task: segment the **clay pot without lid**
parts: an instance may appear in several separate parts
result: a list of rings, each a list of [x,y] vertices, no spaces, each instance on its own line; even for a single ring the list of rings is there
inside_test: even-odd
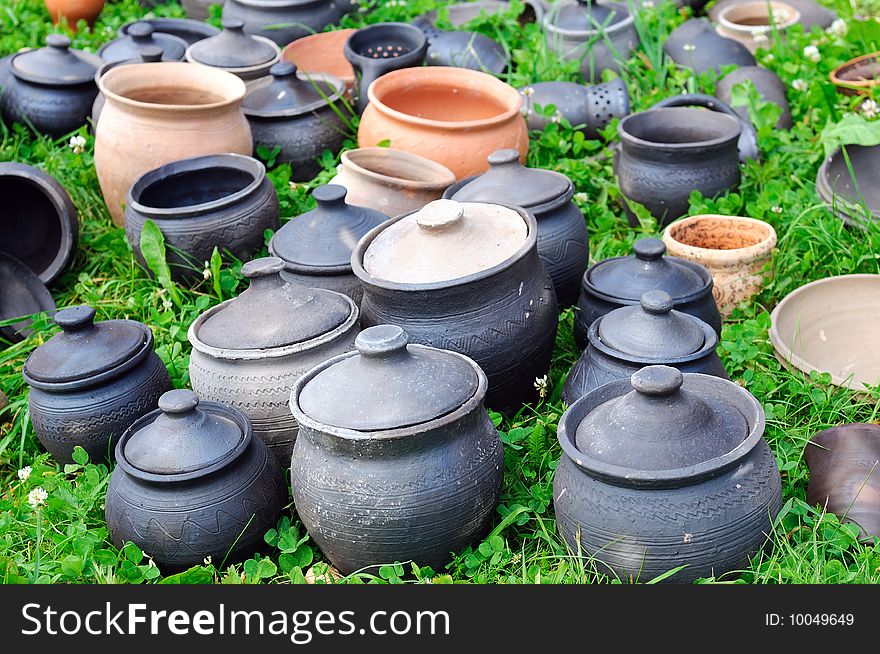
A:
[[[823,6],[814,0],[785,0],[786,4],[793,6],[801,14],[798,21],[804,28],[804,32],[808,34],[814,25],[823,30],[830,26],[837,16],[834,11]],[[707,15],[710,20],[717,23],[721,12],[733,5],[750,3],[754,0],[721,0],[712,6]]]
[[[483,172],[487,169],[487,157],[495,150],[509,148],[519,150],[523,163],[528,149],[528,133],[524,118],[520,113],[522,101],[516,89],[485,73],[465,69],[446,67],[423,67],[393,71],[379,78],[369,88],[370,101],[359,123],[358,142],[360,147],[374,146],[389,139],[392,147],[408,151],[433,160],[447,167],[459,179]]]
[[[673,300],[667,292],[655,290],[643,293],[639,305],[620,307],[596,319],[587,332],[588,345],[569,373],[563,389],[563,400],[569,405],[590,392],[609,382],[626,379],[643,367],[650,365],[665,365],[674,367],[683,372],[707,374],[725,379],[730,379],[716,351],[718,336],[708,324],[696,317],[673,309]]]
[[[709,324],[719,336],[721,331],[721,317],[712,294],[713,282],[710,272],[703,266],[692,262],[665,255],[666,247],[660,239],[646,238],[636,241],[633,247],[634,255],[603,260],[590,267],[583,276],[580,295],[574,321],[574,338],[581,349],[587,345],[587,330],[596,319],[619,307],[638,305],[644,292],[656,290],[664,291],[671,296],[675,309],[694,316]]]
[[[716,577],[742,569],[766,543],[773,519],[781,508],[781,481],[776,462],[764,438],[764,413],[759,402],[739,385],[717,377],[680,371],[666,366],[649,366],[633,374],[630,379],[608,383],[575,402],[559,421],[558,438],[563,451],[554,479],[554,504],[558,529],[573,551],[600,563],[600,571],[624,580],[648,581],[684,564],[668,581],[686,584],[702,577]]]
[[[10,255],[0,251],[0,321],[27,316],[42,312],[49,312],[55,310],[55,302],[45,285],[35,273],[26,265]],[[31,319],[24,319],[10,325],[0,327],[0,338],[12,342],[23,340],[33,332]]]
[[[251,280],[249,287],[236,298],[224,302],[200,315],[189,327],[188,338],[193,347],[190,357],[190,379],[193,389],[203,398],[225,403],[243,412],[253,424],[255,435],[265,442],[282,466],[287,467],[299,428],[287,407],[291,389],[303,373],[327,359],[350,350],[358,330],[358,309],[352,300],[345,295],[321,289],[308,288],[283,278],[284,261],[273,257],[251,261],[243,266],[242,273]]]
[[[391,217],[414,211],[441,197],[446,188],[455,181],[455,175],[445,166],[415,154],[394,148],[368,147],[343,152],[336,176],[329,183],[344,186],[348,191],[346,202],[353,205],[371,208]]]
[[[119,36],[127,35],[129,27],[136,22],[145,22],[151,25],[155,31],[176,36],[183,39],[189,46],[199,41],[219,34],[220,30],[212,25],[198,20],[175,18],[157,17],[155,18],[147,18],[125,24],[118,29]]]
[[[185,55],[187,61],[218,68],[234,74],[244,80],[256,79],[267,75],[272,66],[280,60],[280,50],[274,42],[263,37],[248,35],[243,30],[243,21],[236,19],[224,19],[223,24],[223,32],[189,46]]]
[[[708,214],[694,216],[674,222],[664,230],[663,240],[670,255],[701,264],[709,270],[713,278],[713,294],[722,316],[727,318],[736,306],[749,300],[761,291],[765,282],[763,271],[778,240],[774,228],[766,222],[745,217]]]
[[[245,24],[245,32],[257,35],[272,39],[280,48],[298,39],[323,30],[327,25],[337,24],[341,18],[353,8],[351,0],[225,0],[222,17],[241,19]]]
[[[720,74],[722,66],[733,64],[740,66],[753,66],[757,64],[751,52],[741,43],[733,39],[726,38],[717,33],[706,18],[689,19],[677,27],[664,41],[663,48],[666,53],[676,64],[694,69],[695,72],[700,73],[713,69]]]
[[[845,145],[846,157],[840,147],[825,159],[818,172],[816,182],[817,193],[835,215],[848,225],[865,228],[872,222],[880,221],[880,187],[876,183],[878,167],[880,167],[880,146]],[[850,171],[850,165],[855,176]]]
[[[301,426],[291,463],[291,481],[296,512],[323,553],[344,575],[372,566],[408,560],[440,570],[451,556],[486,534],[500,496],[504,466],[501,440],[483,405],[487,387],[487,377],[475,362],[462,354],[409,343],[407,334],[398,326],[383,325],[364,330],[355,341],[356,351],[334,357],[306,373],[293,387],[289,406]]]
[[[163,61],[169,62],[178,61],[183,61],[188,44],[184,39],[173,35],[159,32],[148,22],[143,21],[132,23],[128,28],[125,35],[100,47],[97,55],[107,63],[136,59],[139,55],[139,49],[145,46],[156,46],[161,48],[163,52]]]
[[[804,451],[804,458],[810,470],[810,479],[807,491],[807,502],[859,526],[862,540],[869,541],[880,536],[880,458],[880,424],[846,424],[821,431],[812,438]]]
[[[590,138],[599,139],[599,131],[607,126],[614,118],[621,118],[630,113],[630,103],[628,90],[624,82],[619,78],[607,83],[587,86],[563,81],[539,82],[520,89],[527,125],[530,130],[542,130],[552,122],[551,118],[537,112],[534,107],[538,106],[542,108],[552,105],[556,106],[557,114],[565,117],[573,127],[580,129]]]
[[[736,40],[746,46],[753,53],[760,47],[766,49],[770,47],[772,39],[781,38],[786,29],[800,20],[800,14],[795,7],[787,3],[774,0],[754,0],[750,2],[736,3],[718,11],[716,31],[724,37]]]
[[[334,76],[340,79],[345,83],[347,91],[351,92],[354,87],[355,79],[354,69],[344,55],[344,44],[357,29],[341,29],[311,35],[298,39],[287,45],[282,51],[281,57],[283,61],[288,61],[296,64],[299,71],[306,73],[321,73]]]
[[[173,390],[161,396],[158,409],[142,417],[125,432],[116,448],[117,467],[111,475],[106,498],[106,517],[111,539],[118,548],[130,541],[149,553],[154,562],[166,571],[183,570],[203,563],[206,558],[231,563],[246,559],[265,546],[263,535],[276,524],[287,501],[287,494],[281,467],[254,434],[247,417],[236,409],[222,404],[201,400],[190,390]]]
[[[141,265],[148,268],[140,248],[141,232],[147,219],[153,221],[163,234],[166,245],[166,256],[173,278],[183,283],[202,279],[203,262],[209,261],[215,247],[221,252],[228,250],[240,259],[247,260],[264,245],[264,234],[267,229],[277,229],[279,222],[279,206],[275,189],[267,177],[264,165],[251,157],[234,154],[224,154],[186,159],[169,163],[147,173],[136,180],[126,195],[125,227],[127,238]]]
[[[110,70],[114,68],[132,63],[155,63],[161,61],[162,57],[162,51],[159,46],[147,45],[139,48],[139,57],[136,59],[105,63],[98,69],[95,78],[96,86],[99,79]],[[91,113],[92,130],[93,132],[97,124],[106,101],[104,95],[99,91],[93,103]]]
[[[45,4],[53,23],[58,24],[64,17],[68,26],[76,33],[78,21],[83,20],[91,27],[103,9],[106,0],[45,0]]]
[[[30,387],[29,400],[30,417],[41,443],[60,464],[73,463],[72,453],[76,446],[83,447],[93,462],[103,461],[113,454],[115,442],[135,420],[156,408],[159,397],[172,386],[166,367],[153,351],[153,335],[147,326],[132,320],[113,320],[94,323],[95,310],[85,305],[59,310],[54,320],[63,330],[32,352],[24,364],[22,375]]]
[[[745,66],[737,69],[728,74],[716,84],[716,95],[720,100],[728,105],[743,119],[750,120],[748,108],[743,105],[733,107],[731,94],[734,86],[747,80],[751,80],[764,101],[774,103],[782,110],[779,118],[776,123],[777,128],[789,129],[792,124],[791,114],[786,94],[786,86],[775,72],[756,66]]]
[[[52,176],[25,164],[0,162],[0,196],[3,200],[7,217],[0,238],[0,252],[14,256],[31,269],[46,285],[60,276],[70,262],[76,249],[78,238],[78,217],[76,209],[64,188]]]
[[[100,186],[112,218],[118,226],[124,224],[123,200],[131,185],[142,175],[169,162],[209,154],[234,153],[250,155],[253,147],[250,129],[241,109],[241,101],[245,93],[245,85],[240,79],[225,71],[186,63],[159,62],[155,63],[126,65],[109,71],[97,83],[107,100],[96,129],[95,146],[95,164]],[[150,144],[150,148],[132,147],[131,136],[137,132],[139,141]]]
[[[880,316],[880,275],[857,274],[825,278],[802,286],[785,297],[772,311],[769,335],[777,359],[785,366],[809,373],[814,370],[831,373],[831,384],[854,390],[863,390],[863,385],[874,386],[880,383],[880,350],[876,336],[876,326]]]
[[[833,69],[829,75],[830,80],[836,87],[839,92],[848,95],[870,94],[871,90],[880,82],[880,53],[875,52],[854,58]]]
[[[351,266],[351,256],[355,245],[362,236],[388,219],[386,215],[368,208],[353,206],[346,203],[346,188],[331,184],[317,187],[313,193],[318,207],[290,220],[273,236],[269,244],[269,253],[284,260],[285,268],[284,277],[310,287],[323,288],[348,295],[356,303],[360,303],[363,293],[360,281],[353,274]]]

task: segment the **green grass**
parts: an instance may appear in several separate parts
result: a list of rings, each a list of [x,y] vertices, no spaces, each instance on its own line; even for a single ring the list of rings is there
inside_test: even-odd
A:
[[[880,49],[880,23],[855,23],[846,4],[849,32],[843,39],[793,30],[787,40],[757,58],[788,83],[794,126],[789,133],[767,128],[767,109],[756,103],[763,160],[746,165],[740,190],[713,201],[693,195],[691,211],[748,215],[769,221],[779,233],[779,246],[772,263],[772,280],[750,306],[739,308],[725,326],[720,351],[731,375],[761,400],[767,415],[767,437],[782,471],[784,506],[767,547],[746,570],[713,581],[759,583],[880,582],[880,543],[858,543],[855,528],[805,503],[808,472],[802,456],[806,442],[816,431],[848,421],[877,421],[877,390],[867,398],[830,386],[828,376],[789,373],[774,359],[768,339],[769,311],[785,295],[808,281],[839,274],[880,272],[880,227],[849,231],[822,206],[813,186],[826,142],[880,142],[880,122],[854,119],[855,100],[837,95],[826,79],[829,69],[852,56]],[[0,581],[291,583],[333,581],[317,548],[307,537],[291,506],[278,528],[268,534],[269,554],[223,570],[214,561],[166,580],[135,545],[116,550],[109,542],[103,508],[109,468],[84,461],[61,469],[40,449],[27,416],[27,390],[19,372],[27,354],[56,331],[45,318],[29,340],[0,349],[0,386],[11,402],[0,414]],[[210,278],[191,290],[161,285],[136,264],[121,230],[112,226],[98,188],[92,160],[93,139],[85,128],[86,151],[75,155],[64,138],[52,142],[18,126],[1,134],[0,159],[31,163],[55,175],[70,192],[81,216],[81,243],[69,271],[51,288],[59,306],[87,303],[97,308],[99,319],[127,317],[142,321],[154,328],[158,352],[179,388],[188,384],[187,326],[199,313],[242,288],[239,261],[212,262]],[[394,564],[349,578],[348,582],[394,582],[413,578],[435,582],[568,583],[616,581],[598,574],[591,563],[570,554],[556,532],[552,506],[552,475],[560,454],[555,435],[562,381],[578,353],[571,337],[572,314],[562,316],[547,401],[499,424],[505,445],[505,485],[492,535],[456,557],[447,570],[419,569],[410,563]],[[534,135],[528,163],[564,172],[573,180],[591,232],[592,261],[627,253],[635,237],[657,233],[657,225],[648,217],[634,230],[625,221],[606,146],[560,124]],[[696,78],[663,59],[661,39],[687,16],[668,2],[657,9],[642,9],[639,28],[644,43],[623,72],[635,110],[644,110],[663,97],[683,92],[713,92],[714,75]],[[539,26],[521,26],[509,16],[475,20],[471,27],[503,42],[516,62],[508,81],[516,86],[542,80],[577,79],[576,64],[563,64],[546,51]],[[39,43],[52,27],[40,0],[15,0],[0,7],[0,56]],[[337,159],[326,152],[325,171],[309,184],[289,185],[289,171],[283,166],[271,169],[285,218],[311,208],[308,190],[330,178]],[[146,13],[134,0],[108,5],[92,35],[82,30],[74,39],[75,47],[95,49],[123,23]],[[413,0],[404,5],[378,8],[367,20],[406,20],[441,3]],[[46,504],[37,512],[28,505],[27,494],[37,486],[49,492]],[[815,40],[823,57],[818,64],[805,60],[801,50]],[[155,14],[182,16],[179,6],[172,4],[152,9]],[[790,90],[794,79],[806,81],[806,92]],[[16,471],[31,465],[30,477],[21,483]],[[354,27],[363,22],[364,14],[345,20]]]

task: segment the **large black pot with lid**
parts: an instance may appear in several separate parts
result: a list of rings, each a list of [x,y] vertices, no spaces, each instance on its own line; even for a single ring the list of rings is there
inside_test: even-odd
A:
[[[131,540],[165,570],[179,570],[202,564],[208,557],[218,566],[243,560],[264,547],[263,535],[276,524],[287,501],[287,491],[281,467],[261,441],[254,437],[248,418],[238,410],[222,404],[201,400],[190,390],[172,390],[161,396],[157,409],[139,419],[123,435],[116,448],[117,466],[111,476],[107,492],[105,512],[111,539],[118,548]]]
[[[301,427],[291,463],[292,492],[298,515],[327,558],[344,574],[380,564],[411,560],[439,571],[448,561],[451,552],[459,551],[486,533],[499,499],[503,474],[503,453],[499,436],[483,404],[488,378],[474,361],[462,354],[411,343],[404,329],[394,325],[380,325],[363,330],[354,343],[357,350],[332,358],[306,373],[296,384],[290,396],[290,408]]]
[[[132,320],[113,320],[94,322],[95,310],[87,306],[75,306],[60,310],[54,318],[62,330],[30,354],[23,367],[23,377],[30,387],[29,402],[30,417],[40,442],[60,463],[73,463],[72,454],[76,446],[84,447],[92,461],[103,461],[112,455],[115,442],[135,420],[156,408],[159,397],[172,386],[166,367],[153,350],[153,334],[146,325]]]
[[[588,327],[599,317],[619,307],[639,304],[642,296],[646,291],[661,290],[670,295],[675,309],[699,318],[711,326],[719,336],[721,329],[721,317],[712,294],[713,280],[710,272],[700,264],[665,255],[666,248],[661,239],[644,238],[634,242],[632,255],[603,260],[590,267],[582,278],[580,296],[575,314],[574,335],[577,344],[582,348],[586,347]]]
[[[310,288],[282,277],[285,265],[280,258],[272,257],[250,261],[242,267],[242,274],[250,280],[250,286],[238,296],[206,311],[189,326],[188,338],[193,347],[190,359],[190,380],[193,388],[202,399],[220,402],[241,410],[250,419],[257,437],[261,438],[285,467],[289,461],[298,427],[287,407],[290,392],[295,381],[306,371],[328,358],[350,350],[358,330],[358,308],[349,297],[329,290]]]
[[[627,378],[645,366],[662,364],[675,367],[683,372],[696,372],[729,379],[716,350],[718,338],[714,330],[701,319],[674,309],[672,298],[664,291],[656,290],[643,293],[639,305],[622,306],[600,317],[588,328],[587,346],[569,373],[563,389],[563,400],[569,405],[593,390],[609,382]]]
[[[601,571],[620,578],[647,581],[680,566],[686,566],[669,579],[674,582],[689,582],[702,577],[718,577],[746,566],[767,540],[773,519],[781,507],[781,479],[774,457],[763,437],[764,414],[759,402],[741,386],[718,377],[681,371],[667,366],[647,366],[626,379],[604,385],[575,402],[560,419],[558,436],[563,452],[554,480],[554,503],[558,528],[572,549],[599,562]]]

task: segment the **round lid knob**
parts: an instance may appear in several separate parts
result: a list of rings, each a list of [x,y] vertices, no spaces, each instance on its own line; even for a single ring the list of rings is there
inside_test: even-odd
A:
[[[277,257],[265,257],[246,262],[241,268],[241,272],[243,276],[253,281],[267,277],[276,276],[284,270],[284,264],[283,260]]]
[[[640,305],[643,310],[651,314],[659,315],[669,313],[673,308],[674,304],[670,295],[664,291],[658,290],[650,291],[643,294],[640,300]]]
[[[637,258],[641,260],[648,261],[660,259],[666,253],[666,247],[662,240],[654,238],[644,238],[638,240],[634,243],[633,250]]]
[[[355,348],[362,355],[368,357],[385,357],[405,350],[408,343],[408,337],[401,327],[394,325],[378,325],[367,329],[358,334],[355,341]]]
[[[127,34],[135,41],[149,40],[149,38],[154,32],[154,28],[150,23],[144,21],[136,22],[129,26]]]
[[[243,31],[244,25],[244,21],[240,19],[236,18],[223,18],[221,22],[221,26],[224,30],[237,31]]]
[[[444,231],[460,223],[464,213],[464,207],[458,202],[453,200],[443,199],[430,202],[426,205],[417,213],[416,220],[417,225],[428,233],[432,233]]]
[[[177,389],[168,391],[161,396],[158,402],[158,408],[168,415],[181,415],[188,414],[195,410],[199,403],[199,398],[193,391],[186,389]]]
[[[143,45],[138,47],[138,52],[142,61],[146,63],[153,63],[161,61],[164,52],[162,46],[151,44]]]
[[[61,50],[65,50],[69,49],[71,45],[71,41],[69,37],[65,35],[52,33],[54,34],[48,34],[45,40],[46,45],[52,48],[56,48]]]
[[[290,77],[296,77],[298,69],[295,63],[287,61],[281,61],[271,66],[269,73],[274,77],[280,79]]]
[[[673,394],[683,385],[683,375],[679,370],[673,367],[656,365],[643,368],[632,375],[630,380],[633,387],[639,394],[650,396],[667,396]]]
[[[490,166],[499,166],[509,164],[519,164],[520,152],[515,149],[501,149],[493,152],[488,156],[487,160]]]
[[[94,326],[94,319],[96,315],[96,311],[91,307],[84,305],[80,305],[63,309],[57,312],[54,318],[55,323],[62,328],[65,333],[72,333],[85,330]]]
[[[317,187],[312,194],[318,205],[322,207],[330,207],[344,204],[345,198],[347,194],[347,190],[344,186],[336,184],[327,184]]]

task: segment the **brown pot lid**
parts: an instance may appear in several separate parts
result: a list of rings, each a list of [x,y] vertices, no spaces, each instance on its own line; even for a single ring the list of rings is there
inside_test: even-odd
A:
[[[380,325],[366,329],[357,336],[355,343],[357,354],[345,358],[321,371],[304,385],[298,399],[301,410],[311,418],[327,425],[362,431],[375,431],[413,426],[444,416],[458,409],[475,395],[480,381],[474,367],[467,359],[444,350],[422,346],[410,346],[404,329],[394,325]]]
[[[54,86],[64,86],[94,82],[97,69],[103,64],[99,58],[91,54],[70,49],[71,41],[67,36],[60,34],[50,34],[45,38],[46,47],[14,55],[11,61],[11,71],[17,77],[23,80],[35,83]]]
[[[189,56],[198,63],[221,68],[244,68],[266,64],[276,58],[278,51],[268,42],[257,39],[244,32],[244,22],[239,19],[232,19],[227,18],[222,21],[223,30],[217,35],[198,41],[190,47]]]
[[[430,202],[421,209],[398,220],[379,233],[366,250],[363,263],[365,270],[374,277],[393,282],[414,284],[440,282],[454,280],[492,268],[509,259],[521,248],[528,235],[527,224],[516,210],[494,204],[461,202],[441,199]]]
[[[334,102],[344,88],[340,81],[338,87],[322,79],[298,76],[296,64],[289,62],[280,62],[273,65],[269,71],[271,76],[266,84],[254,85],[244,98],[242,105],[244,113],[249,116],[264,117],[291,117],[310,112]]]
[[[310,288],[284,279],[280,274],[284,269],[284,262],[275,256],[249,261],[242,268],[242,274],[250,280],[250,286],[237,297],[221,306],[199,327],[196,337],[207,346],[234,350],[276,348],[308,341],[328,333],[340,326],[351,316],[351,306],[344,296],[326,290]]]

